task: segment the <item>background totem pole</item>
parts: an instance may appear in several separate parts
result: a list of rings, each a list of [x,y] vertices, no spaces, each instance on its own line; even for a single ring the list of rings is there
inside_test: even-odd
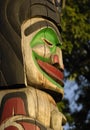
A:
[[[60,33],[60,19],[58,14],[56,5],[57,5],[56,1],[52,0],[0,0],[0,58],[0,130],[63,130],[62,125],[66,123],[66,119],[62,113],[58,109],[56,103],[62,99],[64,93],[63,86],[64,86],[63,81],[63,72],[64,68],[62,58],[62,54],[61,49],[62,43]]]

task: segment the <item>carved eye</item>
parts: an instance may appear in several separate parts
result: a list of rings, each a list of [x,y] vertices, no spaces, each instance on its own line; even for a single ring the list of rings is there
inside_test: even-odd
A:
[[[43,40],[48,46],[52,47],[54,45],[48,41],[49,40],[44,39]]]

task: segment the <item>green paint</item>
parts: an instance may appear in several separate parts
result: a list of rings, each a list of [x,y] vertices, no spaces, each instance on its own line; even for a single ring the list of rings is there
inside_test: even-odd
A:
[[[33,52],[32,51],[32,56],[35,64],[39,71],[51,82],[56,86],[62,89],[63,91],[63,87],[55,81],[42,70],[39,66],[37,62],[35,57],[35,53]]]
[[[54,30],[50,28],[45,28],[41,30],[33,37],[33,38],[30,43],[30,45],[32,49],[37,46],[37,45],[44,44],[42,45],[46,44],[50,50],[50,52],[51,54],[56,53],[56,48],[59,47],[61,48],[62,45],[61,42],[60,42],[58,37]],[[49,76],[47,76],[49,75],[45,73],[40,67],[37,62],[37,59],[39,59],[45,62],[51,63],[50,62],[50,58],[46,58],[39,55],[34,51],[32,50],[32,56],[35,64],[39,71],[51,82],[58,87],[62,89],[63,89],[62,86],[55,81]]]
[[[47,62],[50,63],[50,58],[46,58],[39,55],[34,51],[32,51],[36,59],[39,59],[43,61],[43,62]]]
[[[51,44],[53,45],[49,48],[52,48],[50,49],[51,53],[56,50],[55,47],[57,47],[57,46],[61,48],[62,43],[60,42],[58,37],[56,33],[53,29],[49,28],[45,28],[41,30],[35,35],[30,43],[31,48],[32,48],[37,45],[40,44],[42,44],[46,43],[42,40],[45,39]],[[53,50],[53,48],[54,48],[54,49]]]

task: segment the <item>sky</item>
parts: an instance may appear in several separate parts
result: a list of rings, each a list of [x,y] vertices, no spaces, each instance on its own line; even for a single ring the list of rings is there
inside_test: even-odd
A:
[[[78,90],[78,86],[77,83],[73,80],[67,80],[65,83],[64,89],[65,95],[64,93],[64,98],[68,99],[69,101],[69,106],[72,114],[74,111],[80,111],[82,109],[82,105],[81,104],[77,105],[79,104],[76,104],[76,100],[79,98],[79,94],[82,93]],[[77,93],[75,92],[78,91]]]
[[[82,109],[82,105],[80,103],[78,106],[78,103],[77,105],[75,101],[79,98],[80,91],[78,90],[78,86],[76,82],[73,80],[66,80],[65,83],[64,89],[65,95],[64,93],[64,98],[69,100],[69,106],[72,114],[74,111],[80,111]],[[68,121],[64,127],[64,130],[68,130],[73,129],[71,127],[76,127],[74,125],[70,127],[70,125],[69,127]],[[77,90],[77,94],[76,92]]]

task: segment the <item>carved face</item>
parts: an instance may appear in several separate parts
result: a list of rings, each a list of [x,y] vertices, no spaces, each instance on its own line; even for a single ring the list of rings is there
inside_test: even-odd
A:
[[[61,48],[62,44],[60,39],[60,35],[55,25],[48,21],[44,19],[38,18],[40,19],[34,18],[33,19],[26,21],[22,26],[22,49],[24,62],[26,78],[27,80],[27,84],[32,86],[35,87],[43,89],[47,89],[51,90],[56,91],[63,94],[63,74],[62,72],[64,68],[63,65]]]

